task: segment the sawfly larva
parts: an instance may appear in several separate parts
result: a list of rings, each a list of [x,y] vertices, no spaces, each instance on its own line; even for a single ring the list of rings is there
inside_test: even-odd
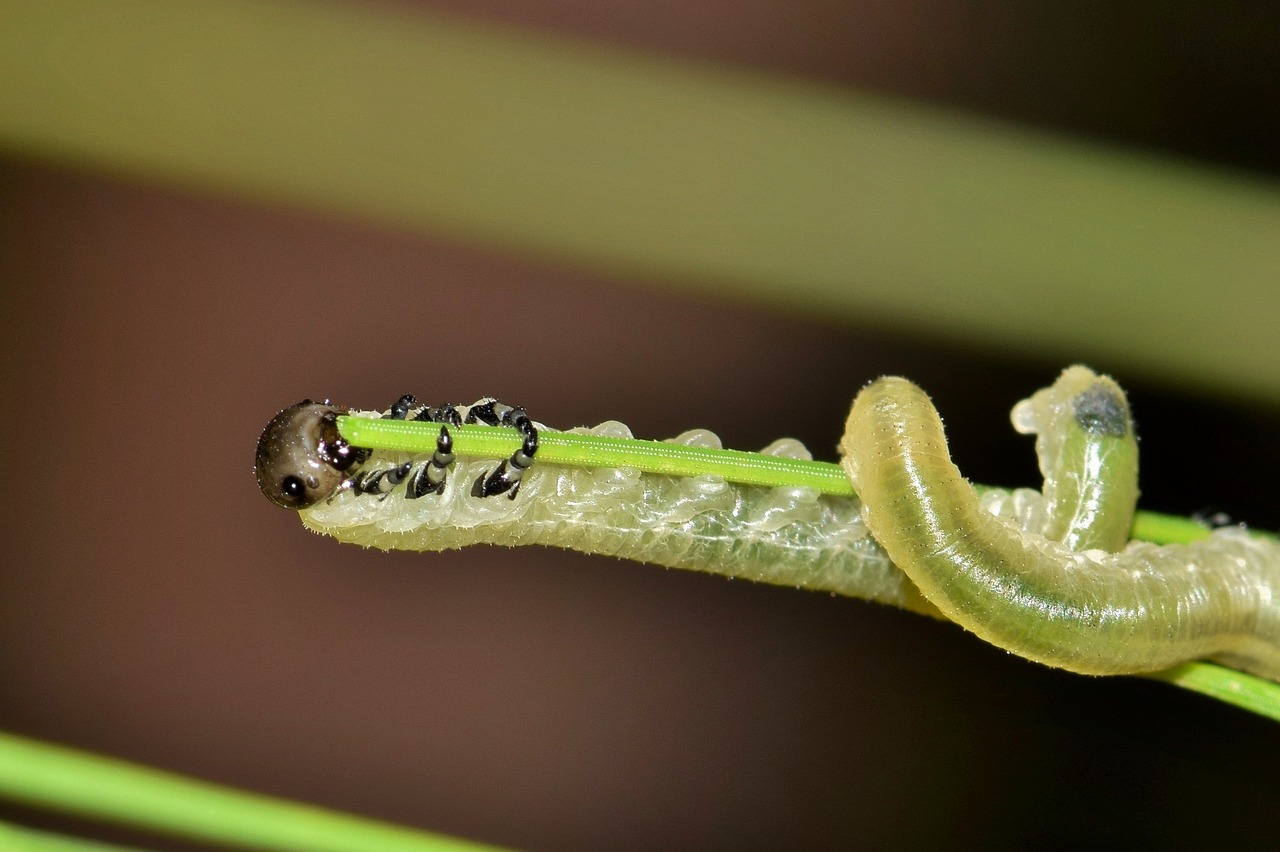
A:
[[[764,487],[735,483],[714,475],[688,477],[645,473],[633,467],[581,467],[539,461],[521,471],[519,500],[498,499],[466,484],[491,478],[491,460],[456,454],[438,492],[418,499],[397,486],[431,465],[440,455],[352,448],[336,434],[336,417],[347,410],[307,401],[283,410],[269,423],[259,442],[255,468],[262,491],[278,505],[299,509],[305,526],[345,542],[389,550],[440,551],[480,543],[514,546],[541,544],[760,581],[851,594],[938,616],[868,534],[860,518],[860,503],[852,496],[828,496],[806,486]],[[779,460],[812,458],[800,442],[783,438],[762,452]],[[675,446],[720,448],[719,438],[704,430],[693,430],[670,442]],[[631,439],[627,426],[610,420],[592,429],[569,430],[573,434]],[[405,414],[394,407],[381,417],[404,419]],[[305,501],[280,498],[292,490],[305,495]]]
[[[1280,543],[1225,528],[1198,542],[1160,547],[1137,541],[1112,554],[1113,534],[1094,535],[1094,528],[1110,526],[1110,514],[1134,505],[1136,453],[1126,407],[1102,385],[1098,400],[1074,395],[1078,437],[1095,446],[1068,464],[1097,459],[1073,471],[1048,465],[1045,532],[1060,540],[1006,523],[983,509],[977,493],[951,462],[940,418],[924,391],[903,378],[884,378],[869,385],[855,398],[842,443],[844,466],[863,501],[863,520],[894,562],[944,615],[991,643],[1029,659],[1085,674],[1124,674],[1157,671],[1188,660],[1207,659],[1280,681]],[[1079,478],[1086,486],[1061,488],[1063,476]],[[1059,383],[1075,381],[1070,370]]]
[[[452,438],[447,425],[480,424],[515,427],[521,436],[521,445],[495,468],[476,477],[471,493],[480,498],[506,493],[514,501],[524,473],[531,466],[538,447],[538,431],[522,407],[509,406],[487,397],[469,406],[418,407],[413,395],[404,395],[382,417],[403,422],[414,407],[420,408],[413,422],[439,424],[431,457],[419,464],[415,474],[410,460],[388,466],[364,465],[372,450],[352,446],[339,433],[338,418],[350,410],[308,399],[282,410],[268,423],[260,437],[255,454],[255,474],[262,492],[274,503],[284,508],[305,509],[343,490],[386,496],[407,478],[406,496],[411,499],[442,492],[449,467],[453,465]],[[354,476],[345,475],[353,467],[358,469]]]
[[[425,407],[411,418],[414,400],[408,395],[392,405],[376,424],[441,423],[427,443],[435,447],[430,454],[354,448],[337,433],[337,418],[348,410],[307,400],[277,414],[259,439],[255,468],[261,490],[276,504],[301,510],[304,525],[343,541],[382,549],[443,550],[474,544],[545,544],[664,565],[863,597],[939,617],[866,531],[860,517],[861,505],[836,465],[844,494],[824,494],[806,485],[765,486],[736,483],[717,476],[678,476],[644,473],[634,467],[587,467],[541,463],[529,469],[520,501],[491,501],[477,486],[491,475],[489,460],[454,455],[448,427],[465,419],[453,406]],[[983,496],[991,510],[1038,531],[1046,524],[1043,499],[1028,488],[1010,493],[992,489]],[[1029,415],[1027,431],[1061,430],[1064,422],[1053,415],[1061,400],[1041,393]],[[811,460],[809,452],[796,440],[782,439],[758,454],[737,454],[755,461]],[[667,453],[683,447],[720,448],[719,438],[704,430],[695,430],[659,446]],[[593,429],[574,429],[575,434],[631,439],[631,432],[621,423],[607,422]],[[1059,434],[1042,447],[1046,472],[1051,474],[1049,448],[1062,446],[1068,436]],[[502,422],[486,399],[485,422]],[[461,409],[470,421],[477,405]]]
[[[634,441],[625,425],[614,422],[561,434],[534,423],[521,410],[487,400],[468,407],[419,408],[406,396],[380,416],[305,401],[276,415],[259,440],[256,470],[261,489],[277,504],[300,509],[304,526],[346,542],[384,549],[438,551],[479,543],[507,545],[538,544],[864,598],[955,621],[994,644],[1035,661],[1087,674],[1143,673],[1201,657],[1280,680],[1280,605],[1270,599],[1280,574],[1280,544],[1233,529],[1220,530],[1193,544],[1157,546],[1128,540],[1137,494],[1137,449],[1124,392],[1109,379],[1073,366],[1056,383],[1014,407],[1014,427],[1035,435],[1044,491],[973,489],[951,464],[938,415],[922,391],[904,379],[881,379],[857,396],[842,443],[843,467],[815,462],[799,442],[783,438],[758,455],[722,450],[717,436],[699,429],[665,443]],[[459,425],[463,419],[513,427],[517,434],[497,453]],[[600,460],[557,463],[556,443],[572,438],[606,446]],[[369,446],[355,446],[340,435],[344,417],[351,434],[372,435]],[[708,448],[691,466],[671,458]],[[724,475],[670,473],[713,468]]]

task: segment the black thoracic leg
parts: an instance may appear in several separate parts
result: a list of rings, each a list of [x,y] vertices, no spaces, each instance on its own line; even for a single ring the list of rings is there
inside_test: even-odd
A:
[[[462,425],[462,419],[453,403],[447,403],[435,408],[426,405],[412,418],[416,422],[442,423],[436,448],[429,462],[420,465],[407,486],[407,499],[416,499],[429,494],[442,494],[447,478],[448,469],[455,460],[452,437],[448,430],[448,425]]]
[[[512,500],[517,496],[523,474],[532,464],[538,448],[538,431],[523,408],[504,404],[492,399],[484,399],[470,406],[464,421],[454,405],[447,403],[437,408],[425,406],[413,417],[413,421],[442,423],[436,449],[429,461],[420,465],[415,474],[409,461],[384,470],[358,472],[341,485],[358,493],[386,495],[407,478],[406,496],[410,499],[443,492],[449,466],[455,461],[452,438],[447,426],[475,423],[516,428],[523,436],[522,446],[490,473],[477,478],[471,493],[481,498],[506,493]],[[417,406],[416,397],[406,394],[394,402],[383,419],[407,419],[410,411]]]
[[[414,396],[410,394],[406,394],[399,398],[390,408],[388,414],[384,415],[382,419],[393,419],[402,420],[406,419],[408,411],[416,405],[416,400]]]
[[[453,463],[452,438],[444,426],[437,440],[437,448],[430,460],[419,467],[406,487],[407,498],[414,499],[429,493],[438,493],[443,490],[448,466]],[[411,474],[412,462],[405,462],[391,468],[358,472],[343,483],[343,487],[365,494],[380,494],[382,499]],[[452,423],[460,423],[460,417],[451,403],[436,409],[425,406],[413,419],[417,421]],[[417,406],[417,399],[411,394],[405,394],[392,404],[383,419],[405,420],[411,410]]]
[[[486,497],[509,492],[509,498],[514,500],[518,493],[521,479],[524,473],[532,464],[538,448],[538,431],[522,407],[509,406],[492,399],[479,402],[470,407],[465,422],[470,423],[478,422],[496,426],[510,426],[520,431],[524,439],[520,448],[487,475],[480,476],[475,482],[472,489],[472,496]]]
[[[358,493],[377,493],[384,496],[408,474],[408,467],[403,464],[394,468],[377,471],[359,471],[345,478],[326,502],[332,502],[339,495],[349,489]],[[405,419],[407,412],[417,403],[414,396],[405,394],[390,406],[388,413],[382,416],[383,419]],[[363,465],[373,452],[363,447],[357,450],[353,447],[354,452],[352,458],[355,466]]]
[[[352,480],[352,487],[357,493],[378,494],[384,498],[401,482],[408,476],[411,468],[411,462],[405,462],[394,467],[375,471],[357,473]]]
[[[346,480],[341,487],[351,489],[358,494],[378,494],[384,497],[405,478],[411,466],[406,463],[393,468],[357,472]],[[408,411],[417,404],[414,395],[407,394],[402,396],[390,406],[387,414],[382,415],[382,419],[405,419]]]
[[[462,425],[462,419],[454,405],[450,403],[446,403],[438,408],[425,407],[414,417],[414,421],[440,423],[458,426]]]
[[[419,467],[407,486],[406,495],[408,499],[416,499],[430,493],[438,494],[443,491],[447,476],[447,469],[453,463],[455,458],[452,448],[452,438],[447,425],[442,424],[437,441],[437,447],[431,459]]]

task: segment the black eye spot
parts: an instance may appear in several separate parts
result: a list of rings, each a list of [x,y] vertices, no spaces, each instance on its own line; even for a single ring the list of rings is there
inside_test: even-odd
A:
[[[1128,412],[1124,399],[1117,390],[1099,382],[1078,395],[1073,402],[1075,418],[1082,429],[1091,434],[1118,437],[1124,437],[1128,431]]]
[[[305,402],[283,409],[270,420],[259,438],[255,456],[254,472],[259,486],[265,496],[279,507],[295,510],[304,509],[332,495],[344,481],[342,471],[364,458],[358,452],[350,452],[340,456],[338,451],[350,449],[337,433],[336,422],[338,410]]]
[[[298,499],[305,495],[306,488],[302,479],[294,475],[288,475],[282,480],[281,487],[281,492],[289,498]]]

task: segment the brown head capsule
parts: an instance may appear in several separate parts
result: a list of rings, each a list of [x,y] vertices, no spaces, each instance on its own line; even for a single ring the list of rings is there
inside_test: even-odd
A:
[[[258,442],[255,459],[255,476],[264,495],[278,506],[297,510],[306,508],[333,495],[345,479],[345,471],[365,458],[368,452],[351,446],[337,432],[337,416],[346,413],[345,408],[304,400],[279,412],[265,427]]]

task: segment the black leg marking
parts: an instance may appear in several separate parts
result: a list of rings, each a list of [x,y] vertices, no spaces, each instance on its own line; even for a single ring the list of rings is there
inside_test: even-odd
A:
[[[442,423],[452,425],[462,425],[462,419],[454,405],[449,402],[436,408],[426,406],[412,419],[417,422],[423,422]]]
[[[411,462],[380,470],[361,471],[344,480],[330,500],[348,488],[358,494],[376,494],[382,500],[407,478],[406,497],[412,499],[443,492],[449,468],[454,462],[453,442],[447,426],[477,423],[516,428],[523,436],[521,447],[489,473],[479,477],[473,485],[472,494],[481,498],[506,493],[513,501],[518,493],[523,473],[531,467],[538,448],[538,431],[523,408],[507,405],[491,398],[482,400],[468,407],[465,419],[460,415],[457,407],[449,403],[436,408],[424,405],[411,419],[418,422],[441,423],[442,427],[432,458],[413,471]],[[383,419],[409,420],[409,413],[418,406],[416,397],[407,394],[397,399]],[[361,451],[360,464],[368,457],[369,451]]]
[[[446,404],[432,411],[432,416],[435,422],[446,423],[452,425],[458,426],[462,425],[462,418],[454,405],[450,403]]]
[[[490,398],[478,401],[470,406],[464,422],[468,424],[477,423],[494,426],[504,425],[501,420],[501,414],[495,411],[495,406],[502,405],[495,400]]]
[[[520,482],[524,473],[532,464],[538,448],[538,436],[537,429],[522,407],[509,406],[494,400],[487,400],[471,407],[466,418],[466,423],[481,422],[489,425],[515,427],[525,436],[521,447],[491,472],[478,478],[473,485],[472,496],[487,497],[509,492],[509,499],[515,499],[519,491]]]
[[[443,426],[432,458],[413,472],[411,462],[405,462],[393,468],[358,472],[344,481],[335,495],[349,489],[358,494],[377,494],[381,500],[389,495],[399,483],[407,479],[406,498],[415,499],[430,493],[441,493],[444,487],[448,468],[454,461],[452,437]],[[438,408],[423,406],[411,419],[417,422],[432,422],[461,425],[462,419],[454,405],[448,403]],[[419,406],[414,395],[405,394],[392,404],[383,419],[407,420],[412,410]]]
[[[384,477],[384,481],[388,483],[392,489],[405,479],[409,474],[411,467],[411,462],[405,462],[391,469],[390,469]]]
[[[382,500],[410,474],[411,462],[405,462],[394,467],[374,471],[362,472],[355,475],[352,480],[352,487],[357,493],[372,494],[378,494]]]
[[[410,394],[406,394],[398,399],[390,408],[388,414],[382,419],[389,419],[404,420],[409,410],[416,405],[416,400],[414,396]]]
[[[446,425],[442,425],[437,442],[437,448],[428,462],[421,465],[408,483],[406,495],[408,499],[416,499],[430,493],[438,494],[443,491],[446,481],[448,467],[453,463],[455,458],[452,448],[452,438]]]

